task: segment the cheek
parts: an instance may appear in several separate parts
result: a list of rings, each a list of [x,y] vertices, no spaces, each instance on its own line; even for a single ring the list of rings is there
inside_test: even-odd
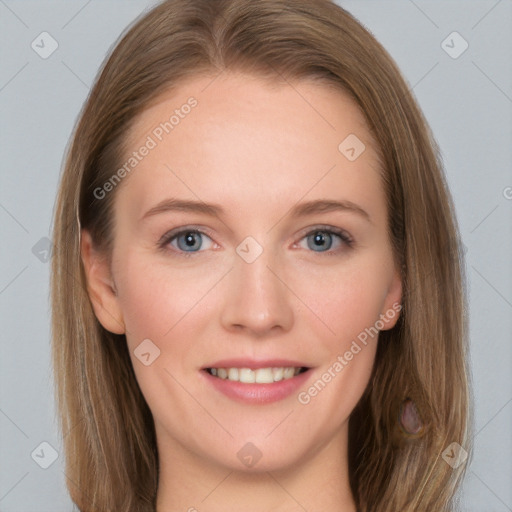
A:
[[[175,385],[170,374],[174,375],[183,372],[193,372],[197,364],[194,359],[196,352],[190,348],[202,338],[201,332],[208,316],[203,298],[212,284],[212,280],[219,279],[209,273],[194,271],[181,271],[164,264],[158,263],[135,250],[132,254],[127,251],[117,265],[115,272],[118,282],[119,299],[126,328],[126,338],[133,366],[138,383],[152,411],[158,411],[171,401],[178,409],[184,396],[179,385]],[[183,418],[189,412],[184,405],[180,410]],[[145,362],[141,354],[150,354]]]
[[[156,343],[161,343],[179,329],[181,320],[191,315],[197,315],[201,308],[197,308],[205,295],[218,279],[218,272],[212,273],[205,269],[196,268],[182,269],[172,268],[164,264],[156,263],[142,254],[135,253],[131,255],[126,254],[115,270],[120,282],[119,291],[120,302],[127,331],[127,337],[130,344],[137,343],[146,338],[154,339]]]
[[[299,405],[298,413],[321,432],[326,429],[333,432],[349,417],[368,384],[374,363],[378,340],[378,331],[375,326],[383,310],[388,281],[387,269],[380,264],[379,259],[375,258],[348,265],[343,269],[339,267],[331,271],[324,269],[315,276],[306,279],[302,273],[300,284],[296,282],[302,301],[317,314],[317,318],[305,312],[303,318],[309,318],[310,328],[315,322],[318,327],[310,330],[317,333],[315,351],[318,356],[319,365],[314,378],[300,392],[297,398]],[[321,324],[327,325],[329,329],[324,328]],[[287,435],[294,435],[291,430]]]
[[[315,379],[293,397],[294,421],[286,422],[279,428],[279,436],[265,441],[280,444],[286,439],[293,446],[301,446],[308,439],[320,446],[346,421],[365,389],[372,369],[378,337],[369,338],[364,346],[360,341],[358,350],[352,344],[365,329],[375,324],[381,312],[386,285],[385,269],[379,264],[380,258],[361,257],[344,263],[330,265],[290,262],[281,275],[287,286],[283,288],[294,317],[292,332],[284,335],[302,342],[300,352],[317,367]],[[179,383],[188,381],[192,393],[200,397],[203,390],[194,389],[193,375],[207,348],[210,339],[219,337],[222,326],[220,320],[223,305],[228,304],[230,286],[239,286],[226,275],[226,281],[220,281],[232,265],[228,261],[225,266],[182,265],[180,269],[156,262],[140,254],[125,252],[116,269],[119,280],[119,294],[127,330],[127,339],[138,383],[154,415],[175,437],[193,444],[201,442],[192,436],[193,429],[184,429],[182,425],[195,425],[205,412],[183,391]],[[159,357],[148,367],[135,360],[134,351],[144,338],[154,341],[161,351]],[[245,422],[239,420],[239,410],[218,412],[223,422],[236,424],[244,436],[262,429],[252,417]],[[280,419],[269,416],[274,426]],[[271,428],[264,423],[263,430]]]
[[[374,325],[383,311],[386,295],[388,290],[390,270],[376,256],[365,258],[355,259],[345,265],[341,264],[336,266],[319,268],[313,271],[311,269],[295,272],[301,279],[295,278],[295,282],[292,286],[301,300],[328,329],[322,329],[326,334],[325,339],[337,349],[342,349],[366,329]]]
[[[188,326],[188,339],[192,327],[198,336],[203,326],[213,319],[207,316],[222,314],[213,302],[224,301],[218,294],[220,290],[226,290],[222,278],[230,266],[228,261],[221,269],[218,259],[214,265],[183,265],[179,269],[163,263],[156,263],[138,252],[125,251],[115,270],[121,306],[127,331],[127,339],[132,350],[143,340],[148,338],[162,346],[180,333],[184,325]],[[381,314],[387,289],[387,277],[390,271],[384,263],[385,259],[374,254],[363,257],[347,259],[346,263],[323,265],[315,265],[310,262],[302,263],[292,263],[281,275],[298,300],[290,296],[289,307],[293,309],[296,326],[307,324],[312,329],[317,325],[317,337],[323,338],[338,351],[367,328],[373,326]],[[215,290],[217,284],[221,285]]]

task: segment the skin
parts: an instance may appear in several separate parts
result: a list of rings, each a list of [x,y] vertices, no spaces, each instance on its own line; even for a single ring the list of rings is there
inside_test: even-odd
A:
[[[376,336],[306,405],[299,402],[297,393],[271,404],[247,404],[230,399],[206,383],[200,368],[221,359],[236,357],[292,359],[312,368],[302,392],[318,380],[364,331],[401,301],[402,288],[387,232],[387,208],[375,144],[356,104],[341,91],[315,81],[302,81],[292,84],[272,84],[248,75],[225,72],[218,77],[196,77],[165,93],[136,119],[127,139],[128,155],[142,145],[151,131],[193,95],[199,103],[135,168],[115,191],[115,236],[111,259],[96,251],[86,230],[82,237],[82,256],[95,313],[105,329],[126,335],[137,379],[154,417],[161,468],[157,511],[238,511],[242,503],[244,511],[356,511],[348,483],[348,419],[368,383],[375,356]],[[168,197],[216,203],[226,209],[222,215],[169,211],[142,218],[147,211]],[[368,213],[370,220],[352,211],[333,211],[290,217],[289,210],[299,203],[317,199],[350,200]],[[178,227],[204,228],[209,233],[196,236],[197,248],[189,259],[177,239],[160,250],[157,243],[164,234]],[[314,232],[327,226],[344,230],[354,239],[351,248],[333,233],[331,249],[314,245]],[[350,134],[356,134],[367,148],[355,161],[349,161],[337,147]],[[249,264],[234,250],[249,235],[264,248],[261,255]],[[161,351],[152,364],[146,367],[133,353],[143,339],[150,339]],[[255,466],[246,468],[236,454],[249,441],[263,454]],[[382,329],[391,329],[399,317],[383,319]]]

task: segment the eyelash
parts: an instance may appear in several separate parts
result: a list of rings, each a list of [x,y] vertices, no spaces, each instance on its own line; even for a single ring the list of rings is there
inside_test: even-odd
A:
[[[170,251],[176,254],[187,258],[192,257],[204,251],[183,251],[179,249],[169,249],[168,247],[169,243],[183,234],[188,233],[197,233],[212,238],[208,231],[202,229],[190,227],[192,228],[181,228],[177,231],[173,230],[163,235],[158,243],[158,248],[163,251]],[[348,248],[353,248],[354,241],[350,235],[345,231],[340,229],[329,226],[317,226],[304,234],[299,241],[301,241],[309,236],[319,232],[326,234],[338,236],[343,244]],[[344,249],[341,247],[337,249],[329,249],[325,251],[309,251],[327,256],[335,256]]]

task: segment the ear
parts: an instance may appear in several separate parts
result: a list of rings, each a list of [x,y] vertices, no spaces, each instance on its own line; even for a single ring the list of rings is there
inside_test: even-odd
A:
[[[80,246],[81,256],[84,267],[87,283],[87,291],[93,307],[96,316],[98,320],[105,329],[116,334],[125,334],[125,326],[121,309],[114,282],[112,278],[109,261],[107,256],[97,251],[94,246],[91,235],[86,229],[81,230],[81,242]]]
[[[400,312],[402,308],[402,280],[399,271],[395,269],[384,303],[383,311],[381,313],[380,318],[384,326],[381,330],[388,330],[393,328],[396,324],[400,315]]]

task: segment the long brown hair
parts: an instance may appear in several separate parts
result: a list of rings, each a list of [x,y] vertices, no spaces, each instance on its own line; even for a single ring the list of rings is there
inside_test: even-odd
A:
[[[186,78],[202,74],[214,76],[225,70],[236,70],[273,80],[290,81],[313,78],[332,85],[350,95],[361,109],[378,144],[389,214],[389,233],[398,267],[402,270],[403,308],[396,327],[380,333],[375,365],[368,387],[350,418],[349,453],[350,484],[360,512],[453,511],[465,465],[449,464],[443,453],[454,442],[470,453],[471,408],[468,365],[464,265],[453,203],[444,178],[439,152],[424,118],[393,60],[368,31],[346,11],[329,0],[267,0],[261,3],[244,0],[166,0],[138,19],[120,39],[101,69],[77,123],[67,155],[55,209],[52,272],[52,326],[53,358],[58,405],[65,450],[67,483],[72,499],[82,511],[154,511],[158,478],[158,457],[152,416],[136,382],[124,336],[108,333],[95,318],[88,294],[80,253],[80,229],[88,228],[97,247],[110,251],[113,237],[112,212],[115,190],[100,201],[93,191],[107,181],[121,164],[127,132],[134,120],[157,96]],[[423,424],[418,434],[409,435],[400,427],[399,416],[405,399],[413,402]]]

